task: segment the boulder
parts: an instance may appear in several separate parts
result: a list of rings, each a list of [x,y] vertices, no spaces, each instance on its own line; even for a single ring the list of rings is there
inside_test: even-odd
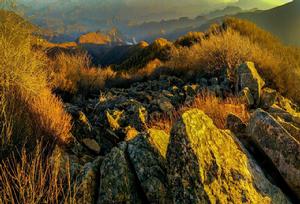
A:
[[[250,107],[254,105],[254,99],[249,88],[247,87],[246,87],[241,91],[240,91],[238,95],[241,101],[245,103],[248,107]]]
[[[226,122],[226,127],[230,130],[237,135],[242,134],[246,132],[246,124],[237,116],[233,114],[229,114],[227,117]]]
[[[265,84],[264,80],[261,78],[257,71],[253,62],[247,62],[243,64],[236,69],[236,90],[238,94],[241,90],[242,90],[247,87],[249,88],[254,98],[255,104],[258,105],[260,100],[261,94],[261,90]]]
[[[185,85],[183,88],[184,91],[186,95],[194,97],[192,96],[194,96],[198,94],[200,89],[200,86],[198,85],[192,84],[194,85]]]
[[[136,183],[133,171],[129,168],[129,164],[126,158],[124,150],[117,147],[115,147],[104,159],[100,168],[100,184],[98,200],[98,204],[123,203],[142,203],[138,195],[137,190],[135,185]]]
[[[289,132],[280,125],[271,115],[264,111],[259,109],[252,114],[248,128],[250,137],[257,146],[263,151],[265,155],[269,157],[291,189],[300,199],[300,143],[295,138],[291,136]]]
[[[262,91],[261,99],[260,104],[261,102],[261,107],[267,109],[270,107],[276,102],[278,95],[277,91],[269,88],[264,88]]]
[[[169,139],[168,135],[162,131],[152,130],[147,133],[142,133],[137,137],[129,142],[127,152],[128,152],[128,156],[138,178],[140,184],[146,196],[149,203],[168,203],[167,193],[167,189],[166,168],[166,162],[164,157],[166,153],[167,146]]]
[[[105,111],[106,119],[107,123],[113,131],[120,130],[125,128],[129,126],[134,127],[136,130],[141,131],[146,129],[146,122],[148,118],[148,114],[146,109],[142,104],[137,101],[133,100],[127,100],[115,105],[114,109],[109,109]]]
[[[173,127],[167,152],[168,176],[173,203],[279,203],[290,203],[281,191],[267,180],[261,170],[251,158],[243,147],[229,131],[224,131],[217,129],[210,118],[201,111],[197,109],[193,109],[184,113],[179,120]]]
[[[300,142],[300,128],[297,127],[291,123],[285,121],[279,117],[278,119],[277,119],[280,124],[288,131],[291,135],[292,136],[299,142]]]
[[[95,161],[85,164],[76,179],[77,186],[76,199],[77,203],[87,204],[94,203],[96,203],[95,202],[97,198],[97,191],[99,183],[98,184],[97,178],[98,180],[100,166],[103,159],[102,157],[99,157],[95,159]]]

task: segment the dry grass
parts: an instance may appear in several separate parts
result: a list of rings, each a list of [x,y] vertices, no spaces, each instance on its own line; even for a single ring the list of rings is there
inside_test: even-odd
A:
[[[59,99],[52,95],[48,86],[47,75],[45,70],[46,60],[44,53],[32,50],[32,46],[35,41],[31,34],[31,31],[26,29],[22,21],[18,24],[12,24],[9,14],[5,21],[0,21],[0,105],[1,109],[0,114],[0,159],[10,153],[10,148],[19,149],[26,143],[29,148],[34,148],[35,141],[45,137],[52,141],[58,140],[64,143],[71,139],[69,133],[71,127],[70,118],[63,110],[63,106]]]
[[[61,53],[55,57],[55,59],[49,61],[50,65],[49,74],[52,88],[67,92],[74,94],[81,92],[87,92],[96,91],[104,88],[106,81],[110,79],[115,77],[116,73],[110,67],[104,68],[99,68],[91,67],[90,59],[86,53],[72,54]]]
[[[76,193],[77,185],[71,185],[70,174],[70,166],[67,164],[64,168],[64,173],[60,172],[57,167],[53,167],[51,160],[44,155],[44,150],[40,143],[35,150],[34,153],[29,156],[24,148],[21,154],[21,162],[19,162],[19,156],[12,156],[8,159],[5,160],[0,163],[0,204],[13,204],[26,203],[31,204],[44,203],[55,204],[60,203],[65,204],[69,203],[72,204],[76,204]]]
[[[233,114],[241,118],[246,123],[249,119],[249,114],[245,105],[239,101],[239,99],[235,97],[229,97],[224,100],[219,98],[215,96],[210,93],[202,93],[197,96],[191,104],[185,105],[180,108],[176,111],[169,115],[164,115],[158,118],[154,118],[150,121],[149,126],[153,128],[157,128],[163,130],[169,134],[173,125],[180,117],[184,112],[190,109],[196,108],[201,110],[205,112],[213,121],[216,126],[221,129],[226,129],[226,119],[229,114]]]
[[[285,46],[269,33],[258,28],[256,25],[246,21],[235,19],[229,19],[221,26],[213,25],[201,42],[189,47],[179,47],[171,49],[171,59],[165,65],[174,69],[183,74],[189,71],[219,76],[222,69],[229,68],[229,76],[234,82],[234,76],[235,68],[245,61],[253,61],[259,72],[267,82],[269,86],[279,90],[282,94],[294,99],[295,101],[300,102],[300,88],[296,88],[300,86],[300,53],[299,48],[294,48]]]

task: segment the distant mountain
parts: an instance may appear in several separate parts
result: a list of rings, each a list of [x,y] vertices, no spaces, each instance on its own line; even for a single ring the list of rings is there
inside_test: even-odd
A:
[[[186,17],[182,17],[178,19],[167,20],[163,20],[158,22],[146,22],[139,25],[129,26],[127,33],[129,35],[134,35],[138,41],[145,40],[151,42],[158,38],[165,38],[170,40],[174,40],[188,32],[194,30],[202,25],[206,23],[211,19],[222,16],[233,15],[243,12],[248,12],[236,6],[227,6],[227,7],[210,12],[204,15],[200,15],[193,19]]]
[[[104,45],[121,45],[126,43],[125,40],[125,39],[119,31],[115,28],[112,29],[106,32],[99,32],[101,31],[94,32],[90,32],[82,35],[77,39],[77,43],[80,44],[85,44]]]
[[[269,10],[263,11],[258,11],[250,13],[242,13],[237,15],[238,18],[246,19],[253,22],[277,36],[286,43],[293,45],[300,45],[300,0],[296,0],[287,4]]]
[[[228,15],[232,15],[237,14],[243,12],[244,12],[244,10],[237,6],[228,6],[223,9],[216,10],[211,12],[206,15],[210,19],[219,17]]]
[[[208,29],[212,23],[222,23],[223,19],[229,16],[233,16],[239,18],[248,20],[253,22],[262,28],[270,32],[276,36],[282,41],[287,44],[299,46],[300,44],[300,0],[295,1],[291,2],[284,5],[267,10],[262,10],[252,9],[247,12],[241,12],[237,14],[233,15],[226,15],[216,18],[210,19],[200,26],[195,28],[196,27],[188,27],[180,29],[168,34],[165,38],[170,39],[175,39],[179,36],[190,31],[204,31]]]

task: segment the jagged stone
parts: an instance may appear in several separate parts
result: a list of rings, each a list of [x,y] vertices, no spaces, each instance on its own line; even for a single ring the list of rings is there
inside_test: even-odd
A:
[[[261,99],[260,103],[262,108],[266,108],[266,109],[270,107],[276,102],[278,94],[277,91],[269,88],[264,88],[262,91]]]
[[[120,124],[119,123],[121,122],[119,122],[124,112],[122,111],[114,110],[116,111],[106,111],[106,115],[107,119],[109,125],[112,130],[118,130],[120,128]]]
[[[124,150],[119,148],[115,147],[104,159],[100,168],[100,186],[98,200],[98,204],[124,203],[142,203],[138,195],[138,194],[135,178],[133,173],[129,166]]]
[[[183,88],[184,91],[186,95],[191,96],[195,96],[198,92],[199,94],[200,86],[198,85],[192,84],[194,85],[185,85]]]
[[[247,62],[243,64],[236,69],[236,89],[237,93],[247,87],[249,88],[254,98],[255,104],[258,105],[260,100],[261,92],[261,90],[265,84],[264,80],[261,78],[257,71],[253,62]]]
[[[299,142],[300,142],[300,128],[299,128],[292,124],[284,121],[284,120],[279,117],[278,119],[277,119],[280,124],[288,131],[291,135],[292,136]]]
[[[95,202],[97,198],[98,183],[97,178],[98,180],[100,166],[103,160],[103,158],[102,157],[98,157],[92,162],[90,162],[84,165],[81,171],[77,177],[76,180],[77,187],[76,192],[76,201],[79,203],[84,204],[88,204],[95,203]]]
[[[150,130],[149,133],[143,133],[128,143],[128,155],[137,175],[137,176],[149,203],[167,203],[167,190],[166,167],[166,163],[164,157],[165,155],[169,137],[166,133],[156,130]]]
[[[172,193],[173,203],[279,203],[289,203],[284,194],[267,180],[261,170],[251,158],[242,146],[229,131],[223,131],[216,128],[212,120],[201,111],[196,109],[192,109],[184,113],[179,121],[173,127],[167,153],[168,171],[168,175],[170,186],[170,192]]]
[[[242,134],[246,132],[246,124],[237,116],[233,114],[229,114],[227,117],[226,122],[226,127],[234,133],[238,135],[238,134]]]
[[[241,91],[240,91],[238,95],[242,102],[243,102],[249,107],[253,106],[254,104],[254,99],[249,88],[247,87],[246,87]]]
[[[287,132],[271,115],[264,111],[259,109],[254,113],[252,114],[248,128],[251,138],[265,154],[270,158],[273,163],[277,168],[286,182],[295,193],[300,199],[300,143]]]

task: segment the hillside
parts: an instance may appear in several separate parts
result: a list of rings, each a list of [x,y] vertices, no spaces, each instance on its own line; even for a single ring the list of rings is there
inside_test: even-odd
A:
[[[300,12],[299,14],[300,6],[300,0],[296,0],[292,2],[279,7],[274,8],[266,11],[260,11],[252,13],[245,13],[237,15],[237,17],[250,20],[265,29],[277,36],[286,43],[293,45],[300,45],[300,38],[299,40],[300,32]]]
[[[189,32],[172,41],[160,37],[149,44],[144,41],[130,46],[118,31],[84,33],[76,42],[56,44],[39,38],[25,24],[15,23],[23,20],[13,15],[17,21],[6,18],[0,19],[0,203],[61,204],[162,203],[171,204],[194,203],[246,203],[299,204],[300,197],[300,48],[287,46],[275,36],[251,22],[236,18],[227,18],[201,32]],[[63,3],[57,12],[66,10],[65,6],[71,2],[82,2],[78,0],[70,0]],[[127,7],[123,3],[128,1],[120,0],[120,6]],[[186,17],[178,21],[190,22]],[[177,27],[177,21],[169,22]],[[47,4],[57,0],[47,0]],[[219,11],[212,16],[219,15]]]

